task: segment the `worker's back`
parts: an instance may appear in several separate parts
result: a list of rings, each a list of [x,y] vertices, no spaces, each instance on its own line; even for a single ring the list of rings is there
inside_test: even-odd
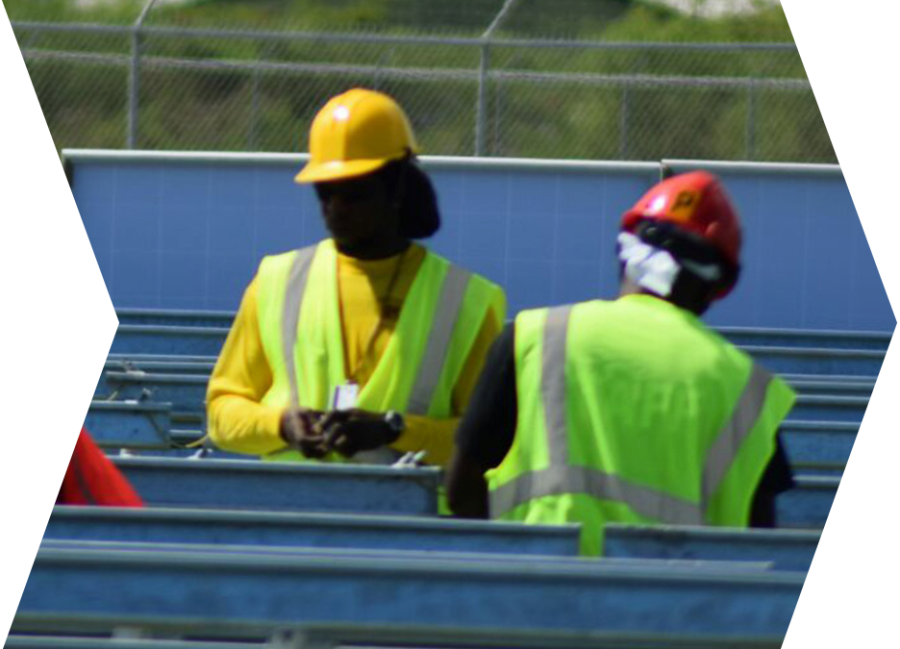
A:
[[[627,462],[628,474],[637,477],[646,472],[648,480],[671,482],[659,469],[681,475],[704,459],[710,441],[730,415],[736,398],[747,381],[751,362],[742,352],[719,337],[691,313],[655,297],[634,294],[612,302],[595,301],[575,307],[568,332],[567,387],[570,448],[593,466],[604,466],[612,455],[620,467]],[[670,447],[662,436],[676,430],[694,429],[698,434],[682,438],[688,443]],[[644,447],[644,453],[617,453],[616,443],[632,448],[636,443]]]
[[[516,441],[503,463],[489,474],[492,515],[542,523],[574,521],[586,524],[583,546],[586,552],[599,551],[603,524],[609,521],[746,525],[754,489],[774,449],[776,428],[792,405],[794,395],[786,385],[754,366],[748,356],[711,331],[694,315],[659,298],[633,294],[613,302],[594,301],[567,307],[521,313],[516,322],[516,363],[518,406]]]

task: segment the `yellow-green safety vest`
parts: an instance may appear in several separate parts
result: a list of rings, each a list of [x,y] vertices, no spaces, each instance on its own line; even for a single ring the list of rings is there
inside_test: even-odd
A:
[[[490,308],[495,310],[502,323],[505,301],[501,289],[483,278],[458,267],[432,252],[427,252],[406,297],[394,331],[369,381],[361,388],[355,407],[376,412],[394,411],[437,418],[452,418],[452,392]],[[335,388],[346,383],[343,337],[339,304],[336,248],[330,239],[310,247],[264,258],[258,270],[258,318],[262,343],[274,380],[261,402],[281,407],[298,406],[329,411]],[[400,454],[386,448],[379,452],[358,454],[356,461],[388,463]],[[305,460],[298,451],[286,451],[268,455],[266,459]],[[341,460],[335,453],[329,460]]]
[[[604,523],[611,522],[650,524],[747,526],[754,492],[775,450],[777,429],[796,401],[793,390],[703,324],[694,314],[652,296],[632,295],[611,302],[599,301],[519,313],[515,323],[515,359],[519,417],[513,445],[500,466],[488,472],[491,517],[541,524],[582,522],[581,553],[591,555],[602,552]]]

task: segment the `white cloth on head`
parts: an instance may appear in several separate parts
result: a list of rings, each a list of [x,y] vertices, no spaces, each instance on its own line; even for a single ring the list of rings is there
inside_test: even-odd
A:
[[[636,236],[627,232],[621,232],[618,237],[619,251],[619,260],[624,264],[625,276],[637,285],[661,297],[669,297],[673,286],[681,270],[681,265],[670,253],[646,243]]]

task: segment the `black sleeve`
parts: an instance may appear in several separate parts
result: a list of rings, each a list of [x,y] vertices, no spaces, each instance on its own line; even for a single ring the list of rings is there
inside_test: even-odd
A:
[[[787,459],[779,433],[775,452],[756,490],[751,508],[750,521],[750,527],[771,528],[776,526],[776,497],[781,493],[794,487],[794,481],[791,469]]]
[[[499,466],[513,444],[517,421],[517,407],[514,334],[514,326],[511,322],[505,328],[489,350],[484,367],[469,404],[456,433],[456,444],[461,454],[484,467],[491,468]]]

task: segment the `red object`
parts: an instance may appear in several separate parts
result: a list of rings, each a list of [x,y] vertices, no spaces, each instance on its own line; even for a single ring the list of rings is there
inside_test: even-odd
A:
[[[117,468],[96,445],[86,430],[82,428],[57,499],[58,505],[90,505],[128,507],[143,507],[143,502],[128,481]]]
[[[655,185],[623,216],[621,226],[624,231],[634,232],[640,222],[648,220],[666,222],[698,235],[707,241],[737,268],[740,264],[740,256],[742,240],[742,231],[739,216],[718,178],[710,173],[700,171],[675,176]]]

